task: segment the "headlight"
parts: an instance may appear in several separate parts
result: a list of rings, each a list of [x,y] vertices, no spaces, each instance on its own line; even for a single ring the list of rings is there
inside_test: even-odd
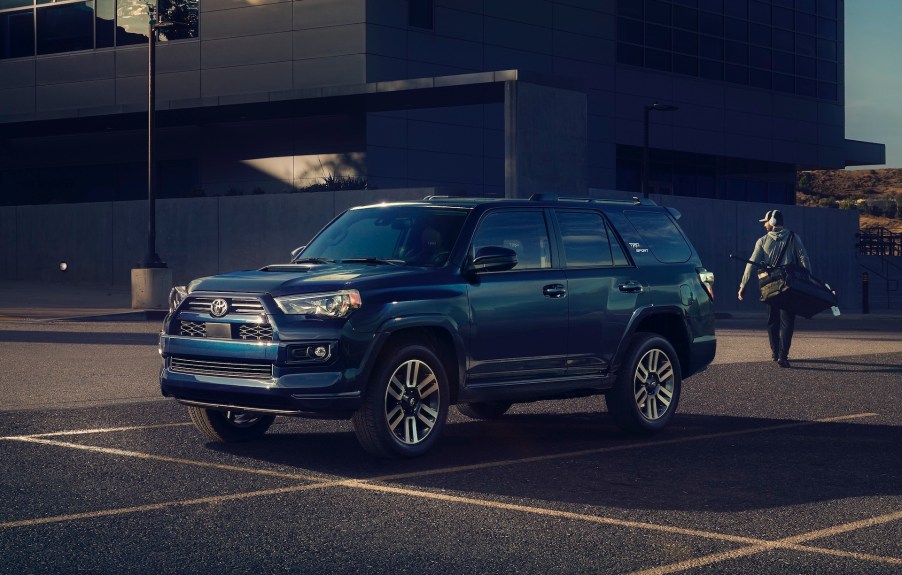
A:
[[[362,305],[358,290],[344,290],[336,292],[287,296],[275,298],[275,302],[284,313],[294,315],[304,315],[331,318],[345,318]]]
[[[188,295],[187,288],[184,286],[176,286],[171,289],[169,296],[169,311],[170,313],[174,311]]]

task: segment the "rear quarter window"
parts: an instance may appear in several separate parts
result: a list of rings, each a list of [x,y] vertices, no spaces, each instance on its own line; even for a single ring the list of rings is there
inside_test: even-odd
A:
[[[639,234],[646,245],[638,248],[647,247],[657,260],[662,263],[680,263],[688,261],[691,256],[691,249],[676,224],[663,212],[652,212],[626,211],[624,214]]]

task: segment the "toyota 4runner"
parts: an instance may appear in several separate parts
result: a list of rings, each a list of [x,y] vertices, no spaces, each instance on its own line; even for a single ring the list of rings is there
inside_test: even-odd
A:
[[[715,355],[713,278],[676,222],[679,213],[646,200],[603,200],[540,195],[528,200],[438,198],[353,208],[336,217],[287,263],[193,280],[187,287],[174,288],[160,339],[162,393],[186,405],[196,427],[210,439],[231,442],[262,437],[276,416],[350,418],[362,447],[382,457],[411,457],[427,452],[439,439],[451,404],[470,418],[497,418],[517,402],[601,394],[614,421],[625,430],[642,433],[661,430],[677,412],[682,380],[707,367]]]

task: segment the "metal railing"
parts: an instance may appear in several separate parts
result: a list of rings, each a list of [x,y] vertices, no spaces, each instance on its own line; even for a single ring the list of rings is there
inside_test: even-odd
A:
[[[882,227],[878,227],[860,231],[857,235],[858,241],[857,246],[860,254],[865,255],[892,256],[902,257],[902,233],[895,233]]]

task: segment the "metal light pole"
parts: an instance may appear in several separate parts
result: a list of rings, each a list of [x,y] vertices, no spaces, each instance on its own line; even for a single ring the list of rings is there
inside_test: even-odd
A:
[[[640,181],[641,191],[644,198],[648,198],[648,187],[647,183],[649,167],[649,116],[651,111],[656,111],[669,112],[678,110],[677,106],[655,103],[644,107],[644,123],[643,127],[644,131],[643,148],[642,169]]]

